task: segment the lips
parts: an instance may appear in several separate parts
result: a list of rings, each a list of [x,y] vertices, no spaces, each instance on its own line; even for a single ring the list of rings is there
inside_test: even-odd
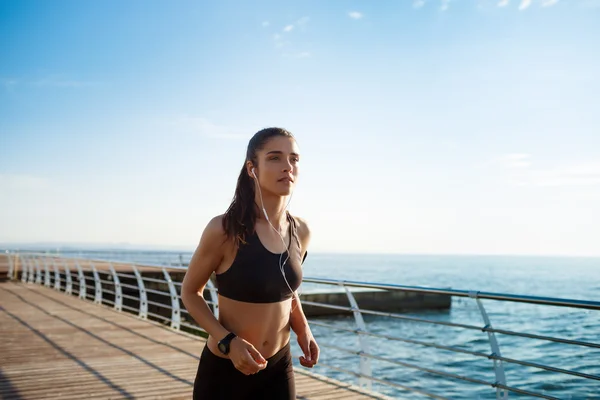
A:
[[[285,181],[292,183],[293,181],[293,179],[289,177],[285,177],[280,179],[279,178],[278,182],[287,182]]]

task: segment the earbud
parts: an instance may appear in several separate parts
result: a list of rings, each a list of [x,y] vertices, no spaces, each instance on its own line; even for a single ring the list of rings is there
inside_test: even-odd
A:
[[[258,178],[256,176],[255,172],[255,168],[253,167],[251,171],[253,175],[257,180]]]

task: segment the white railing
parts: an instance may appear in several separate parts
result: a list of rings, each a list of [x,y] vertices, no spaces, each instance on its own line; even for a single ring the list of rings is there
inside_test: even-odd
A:
[[[507,399],[509,392],[547,399],[558,399],[550,395],[519,388],[507,381],[504,364],[513,364],[583,379],[589,382],[596,382],[600,394],[600,376],[599,372],[587,373],[503,356],[495,334],[499,334],[528,339],[532,339],[592,349],[600,349],[600,343],[568,339],[498,328],[493,326],[482,299],[515,303],[522,303],[600,311],[600,302],[473,291],[442,289],[326,279],[304,278],[303,283],[324,285],[343,289],[348,297],[349,307],[302,300],[305,305],[334,309],[351,314],[354,318],[355,328],[340,327],[322,319],[309,321],[310,325],[329,331],[345,332],[356,337],[358,348],[349,348],[327,343],[320,345],[324,352],[330,349],[358,356],[359,373],[332,363],[318,362],[320,366],[356,377],[360,386],[370,389],[372,382],[438,399],[447,399],[429,390],[418,388],[390,379],[378,378],[371,365],[372,359],[437,376],[488,387],[494,392],[497,399]],[[39,284],[99,304],[106,304],[118,311],[125,310],[136,314],[143,319],[151,318],[162,322],[176,330],[185,329],[206,333],[193,320],[182,305],[180,295],[181,281],[171,279],[173,273],[185,273],[186,267],[144,264],[139,266],[132,262],[99,260],[21,252],[8,254],[9,262],[9,277],[27,284]],[[468,299],[477,305],[482,323],[478,325],[435,320],[398,313],[361,309],[353,294],[352,288],[372,289],[445,295]],[[399,342],[447,351],[490,361],[490,367],[494,372],[495,380],[491,382],[478,378],[434,369],[376,354],[370,347],[371,338],[385,339],[392,343]],[[388,318],[397,321],[410,321],[415,323],[437,325],[487,333],[490,352],[476,351],[453,346],[370,331],[363,317],[368,315]],[[207,287],[210,299],[206,301],[218,318],[218,296],[216,287],[209,280]],[[166,315],[154,312],[160,309],[169,310]],[[148,276],[147,272],[153,272],[153,277]],[[600,372],[600,359],[597,363]],[[154,306],[150,312],[148,306]],[[78,274],[74,280],[73,273]]]

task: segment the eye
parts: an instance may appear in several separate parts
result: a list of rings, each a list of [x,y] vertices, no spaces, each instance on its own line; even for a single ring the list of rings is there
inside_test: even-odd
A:
[[[279,160],[279,157],[278,156],[274,156],[269,159],[270,160]]]

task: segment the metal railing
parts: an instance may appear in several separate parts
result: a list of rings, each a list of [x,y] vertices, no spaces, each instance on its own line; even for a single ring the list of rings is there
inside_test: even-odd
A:
[[[380,338],[454,352],[491,360],[496,379],[493,383],[483,380],[446,372],[371,354],[361,341],[361,350],[357,351],[330,345],[324,346],[334,349],[355,354],[361,357],[367,367],[358,374],[351,371],[343,371],[354,375],[362,379],[367,379],[425,395],[433,398],[446,399],[439,395],[392,382],[374,378],[369,374],[370,368],[367,360],[379,360],[407,368],[418,370],[435,375],[491,387],[496,390],[496,399],[507,399],[509,392],[517,393],[539,398],[554,399],[559,398],[508,385],[504,369],[504,363],[515,364],[591,380],[598,381],[598,391],[600,395],[600,374],[590,374],[502,356],[495,333],[591,348],[600,349],[600,344],[578,340],[574,340],[494,328],[483,304],[482,299],[575,308],[600,311],[600,302],[531,296],[523,296],[486,292],[428,288],[327,279],[305,278],[304,282],[310,283],[342,286],[346,291],[350,300],[351,307],[304,301],[303,304],[347,311],[357,315],[373,315],[426,324],[431,324],[484,332],[488,334],[490,353],[473,351],[451,346],[446,346],[430,342],[368,332],[364,327],[363,321],[357,318],[357,329],[345,329],[317,321],[308,321],[313,325],[320,326],[332,330],[344,330],[362,337]],[[481,315],[483,325],[472,325],[418,318],[395,313],[369,310],[359,308],[352,299],[351,287],[384,290],[394,290],[447,295],[474,299]],[[338,367],[325,365],[333,369],[342,370]],[[600,358],[597,369],[600,373]]]
[[[598,383],[598,393],[600,393],[600,374],[582,372],[503,356],[496,334],[595,349],[600,349],[600,343],[562,338],[494,327],[482,300],[488,300],[572,308],[600,312],[600,302],[473,291],[442,289],[328,279],[304,278],[304,283],[334,286],[343,290],[347,295],[349,306],[343,306],[303,300],[301,304],[338,310],[353,316],[355,328],[342,327],[327,321],[309,319],[309,325],[329,331],[345,332],[356,337],[359,350],[339,346],[335,344],[320,344],[321,349],[329,349],[357,356],[359,372],[325,362],[319,362],[319,366],[353,376],[363,388],[372,389],[372,382],[438,399],[447,399],[442,395],[390,379],[378,378],[371,364],[375,360],[439,377],[487,387],[494,391],[497,399],[505,399],[512,393],[547,399],[558,399],[550,395],[520,388],[506,381],[505,365],[512,364],[579,378]],[[185,273],[185,267],[144,264],[138,265],[132,262],[99,260],[49,255],[42,253],[9,253],[9,277],[30,284],[39,284],[99,304],[106,304],[118,311],[125,310],[136,314],[143,319],[151,318],[169,325],[171,329],[183,329],[204,332],[193,320],[182,306],[180,292],[181,282],[172,279],[172,272]],[[356,288],[444,295],[468,299],[476,304],[482,323],[478,325],[437,320],[397,313],[364,309],[360,308],[351,288]],[[492,381],[426,367],[413,363],[376,354],[371,348],[370,340],[374,338],[447,351],[489,361],[496,378]],[[478,351],[421,340],[373,332],[368,329],[364,316],[384,317],[397,321],[409,321],[413,323],[441,326],[486,333],[490,352]],[[218,318],[218,291],[209,279],[207,287],[210,299],[206,301]],[[154,272],[154,277],[144,276],[145,272]],[[159,309],[169,310],[160,314]]]
[[[9,263],[9,279],[20,280],[24,283],[37,283],[71,295],[77,295],[80,299],[90,300],[98,304],[108,304],[118,311],[124,310],[135,313],[142,319],[146,319],[150,316],[169,324],[171,328],[178,330],[183,326],[199,332],[207,332],[194,323],[182,322],[181,313],[189,315],[180,302],[180,292],[181,282],[172,280],[171,275],[173,271],[185,272],[187,268],[174,266],[141,265],[126,261],[112,261],[48,255],[43,253],[26,253],[8,253]],[[206,288],[211,298],[207,302],[218,318],[218,304],[216,287],[209,281]],[[157,270],[161,279],[144,276],[140,268]],[[161,309],[171,310],[169,317],[149,311],[148,305]],[[153,300],[148,299],[149,294],[160,297]],[[168,301],[154,301],[161,298],[168,298]],[[160,291],[149,286],[161,286]]]

